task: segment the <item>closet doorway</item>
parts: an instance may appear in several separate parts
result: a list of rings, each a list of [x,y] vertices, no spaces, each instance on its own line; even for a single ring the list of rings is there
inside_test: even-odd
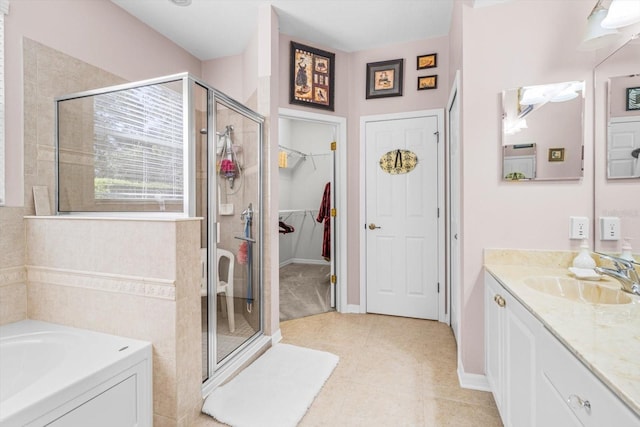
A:
[[[336,186],[336,153],[339,125],[335,123],[281,114],[279,121],[279,151],[278,155],[279,185],[279,284],[280,321],[288,320],[336,310],[337,290],[336,257],[338,253],[336,218],[337,195]]]

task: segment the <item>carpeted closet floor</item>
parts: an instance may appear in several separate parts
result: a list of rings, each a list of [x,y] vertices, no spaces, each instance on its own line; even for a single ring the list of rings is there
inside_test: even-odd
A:
[[[284,321],[332,311],[330,300],[330,265],[298,264],[289,264],[279,269],[280,281],[280,320]]]

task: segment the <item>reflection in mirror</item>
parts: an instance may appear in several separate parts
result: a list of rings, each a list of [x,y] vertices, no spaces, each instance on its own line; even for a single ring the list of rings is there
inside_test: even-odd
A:
[[[640,194],[640,175],[636,175],[632,146],[638,147],[638,135],[631,131],[620,131],[636,120],[640,120],[635,106],[637,101],[634,90],[627,94],[627,89],[640,87],[636,76],[640,73],[640,39],[637,35],[631,37],[625,44],[606,58],[594,68],[594,145],[595,167],[594,196],[596,232],[595,249],[601,252],[620,254],[623,250],[623,241],[629,241],[630,250],[640,262],[640,206],[637,195]],[[612,217],[620,219],[620,240],[611,240],[599,225],[601,217]],[[626,158],[626,162],[618,162],[618,150]],[[624,177],[628,179],[611,179]]]
[[[503,113],[503,130],[502,135],[503,155],[503,180],[557,180],[580,179],[583,175],[583,129],[584,81],[570,81],[544,85],[526,86],[502,91]]]
[[[503,146],[503,178],[509,180],[518,180],[535,179],[536,175],[536,144],[533,143],[529,144],[522,144]]]
[[[608,83],[608,122],[607,175],[609,179],[624,178],[640,178],[640,74],[631,74],[609,78]]]

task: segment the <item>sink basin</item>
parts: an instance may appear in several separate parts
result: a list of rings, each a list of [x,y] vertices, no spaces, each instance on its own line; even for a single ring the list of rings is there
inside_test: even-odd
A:
[[[632,302],[631,297],[621,290],[598,285],[598,284],[568,278],[547,276],[549,277],[542,276],[538,277],[529,277],[524,279],[525,285],[539,292],[573,301],[594,304],[627,304]]]

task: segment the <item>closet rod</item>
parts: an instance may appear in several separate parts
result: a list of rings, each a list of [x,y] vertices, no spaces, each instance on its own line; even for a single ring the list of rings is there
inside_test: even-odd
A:
[[[279,145],[279,148],[289,152],[297,154],[303,157],[305,157],[309,155],[307,154],[297,150],[286,147],[282,145]]]

